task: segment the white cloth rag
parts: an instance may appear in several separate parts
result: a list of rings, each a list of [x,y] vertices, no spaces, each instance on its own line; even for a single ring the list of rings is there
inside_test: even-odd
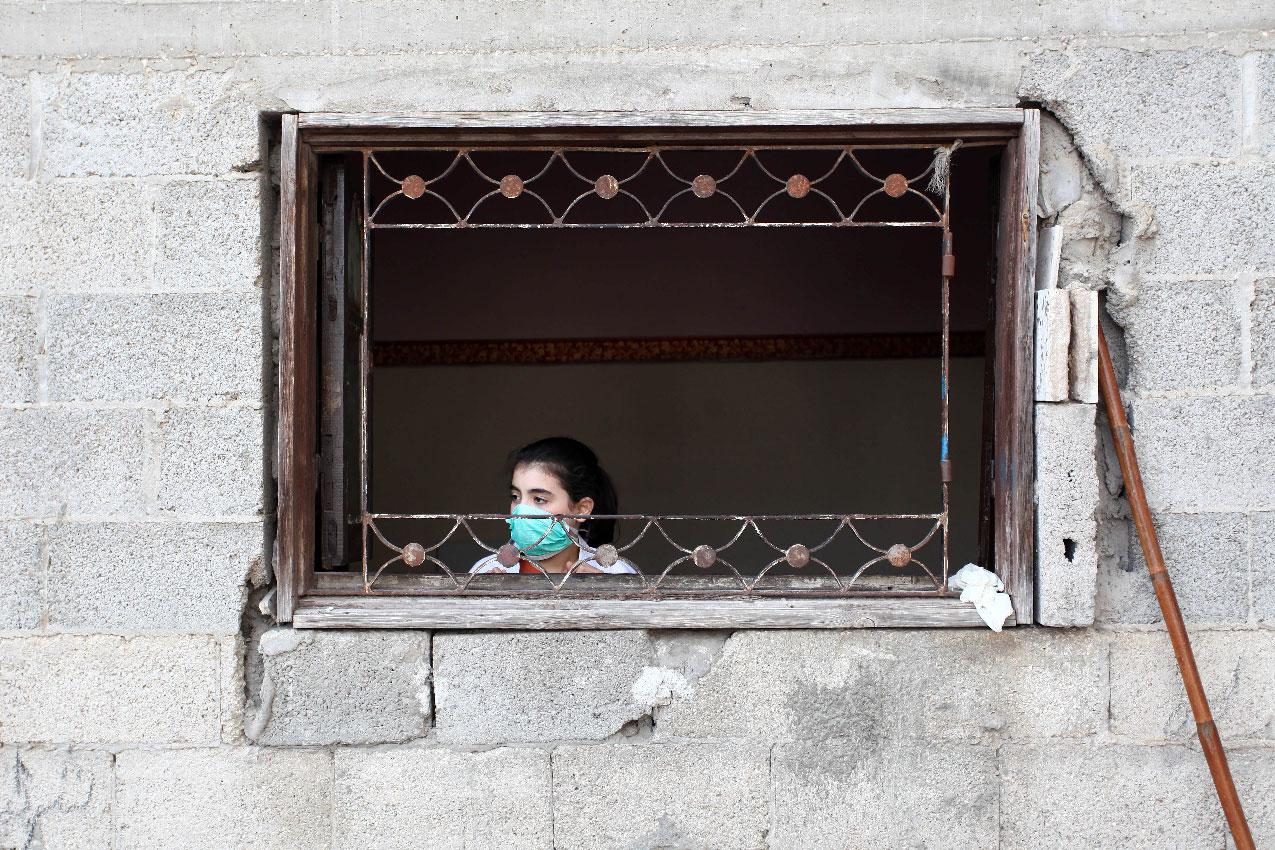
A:
[[[1001,631],[1005,621],[1013,612],[1010,597],[1004,591],[1004,583],[993,573],[972,563],[966,565],[949,578],[949,588],[961,591],[960,601],[973,603],[978,614],[993,631]]]

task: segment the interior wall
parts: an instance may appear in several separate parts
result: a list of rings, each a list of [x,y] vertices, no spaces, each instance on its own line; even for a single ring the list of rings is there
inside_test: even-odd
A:
[[[555,434],[573,435],[593,447],[616,482],[623,513],[672,514],[923,513],[940,511],[938,448],[938,363],[932,359],[747,363],[600,364],[549,366],[469,366],[384,369],[376,373],[372,398],[373,508],[386,513],[495,513],[508,511],[505,454],[528,441]],[[951,447],[953,466],[951,556],[957,566],[977,557],[977,512],[983,358],[955,358],[952,365]],[[921,538],[925,522],[864,523],[865,536],[882,547]],[[768,527],[785,542],[813,543],[829,534],[836,523],[769,523]],[[397,542],[437,540],[451,523],[385,523]],[[684,529],[683,545],[729,538],[727,524]],[[637,549],[639,555],[664,565],[677,554],[664,544]],[[481,553],[469,540],[444,555],[466,565]],[[867,551],[851,546],[836,549],[842,568],[863,562]],[[743,547],[752,572],[771,557],[763,547]],[[489,543],[502,543],[500,523],[480,525]],[[630,541],[640,525],[621,526],[621,542]],[[937,567],[937,541],[923,553]]]

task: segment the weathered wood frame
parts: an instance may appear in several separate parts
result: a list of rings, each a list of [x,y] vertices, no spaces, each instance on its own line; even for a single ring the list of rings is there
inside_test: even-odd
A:
[[[316,573],[317,388],[317,154],[390,139],[407,143],[424,135],[434,141],[480,131],[490,138],[527,143],[548,129],[570,128],[583,139],[636,139],[656,128],[699,140],[729,139],[752,127],[802,138],[921,140],[959,137],[1004,140],[1000,186],[996,285],[993,508],[995,565],[1014,601],[1015,615],[1008,624],[1032,622],[1034,555],[1032,356],[1035,252],[1034,204],[1039,160],[1039,114],[1036,110],[982,108],[974,109],[820,110],[794,112],[560,113],[436,113],[413,115],[312,114],[283,116],[281,155],[281,305],[279,397],[278,532],[275,562],[277,619],[299,627],[364,628],[593,628],[977,627],[983,625],[971,607],[952,597],[890,595],[825,598],[586,599],[497,596],[458,598],[403,594],[364,594],[358,577],[337,573]]]

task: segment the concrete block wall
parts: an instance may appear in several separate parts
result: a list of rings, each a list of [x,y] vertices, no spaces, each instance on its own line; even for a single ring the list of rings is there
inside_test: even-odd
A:
[[[305,633],[256,622],[253,592],[269,580],[273,196],[261,120],[280,111],[797,109],[1041,105],[1048,114],[1041,222],[1063,228],[1059,287],[1102,290],[1157,521],[1259,845],[1275,841],[1275,409],[1275,258],[1270,237],[1275,185],[1275,40],[1264,4],[1059,2],[1042,5],[906,3],[864,11],[799,0],[720,1],[691,10],[665,4],[368,2],[345,0],[180,3],[17,0],[0,10],[0,266],[0,490],[0,848],[270,847],[607,848],[1035,847],[1226,848],[1227,840],[1104,442],[1101,410],[1069,401],[1038,410],[1044,618],[1072,628],[944,632]]]

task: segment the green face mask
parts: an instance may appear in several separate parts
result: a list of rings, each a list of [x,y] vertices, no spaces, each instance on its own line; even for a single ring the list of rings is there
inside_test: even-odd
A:
[[[516,517],[505,520],[510,528],[512,541],[525,556],[542,557],[555,554],[567,548],[573,541],[566,530],[565,521],[554,522],[552,515],[536,507],[519,503],[511,513]]]

